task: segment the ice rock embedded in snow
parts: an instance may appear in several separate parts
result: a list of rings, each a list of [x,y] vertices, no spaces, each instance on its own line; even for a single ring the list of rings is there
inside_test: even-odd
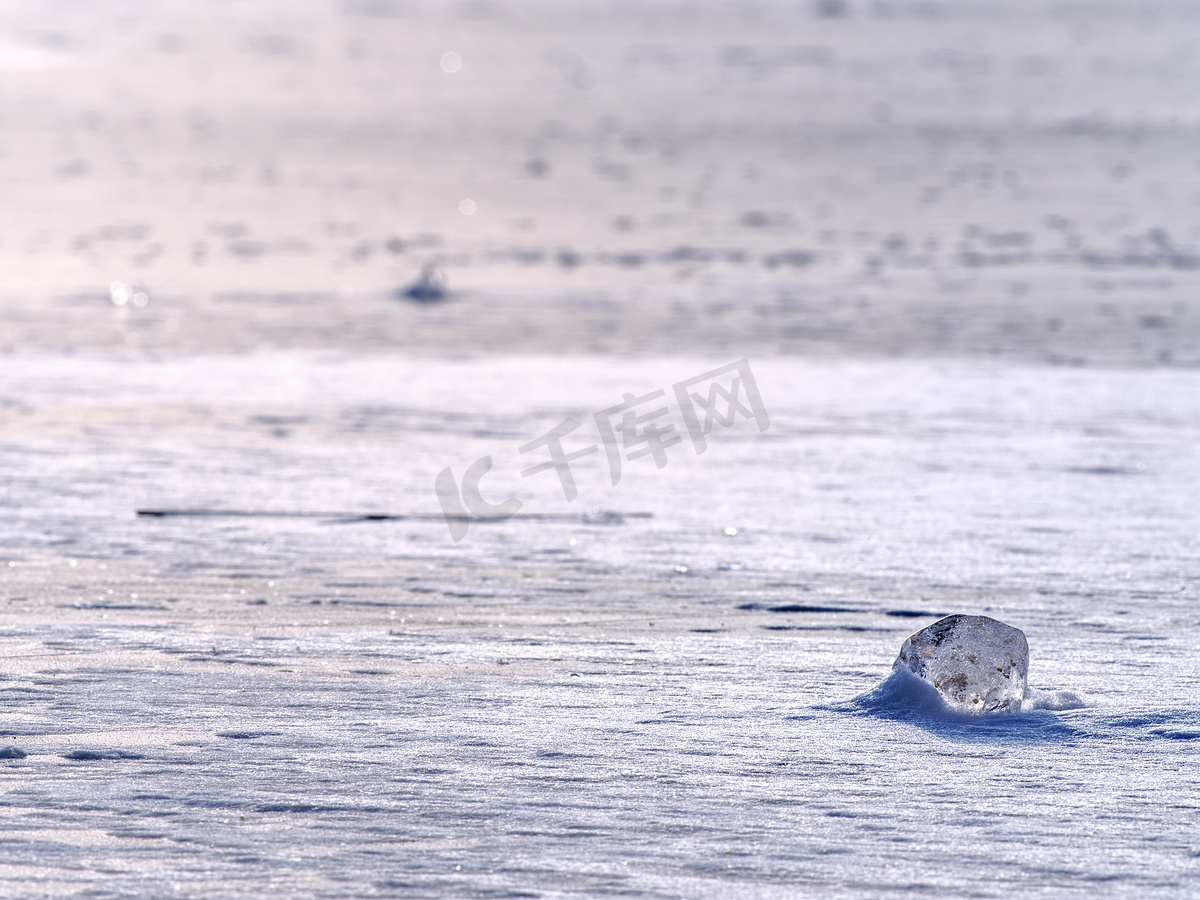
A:
[[[950,615],[906,638],[894,667],[902,668],[931,684],[952,709],[976,714],[1019,712],[1025,696],[1028,667],[1028,645],[1023,631],[985,616]]]

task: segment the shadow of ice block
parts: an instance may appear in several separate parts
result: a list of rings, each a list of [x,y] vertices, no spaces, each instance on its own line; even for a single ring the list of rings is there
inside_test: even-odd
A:
[[[1022,631],[985,616],[950,615],[906,638],[893,668],[904,669],[929,683],[953,710],[978,714],[1019,712],[1026,695],[1028,664],[1028,644]]]

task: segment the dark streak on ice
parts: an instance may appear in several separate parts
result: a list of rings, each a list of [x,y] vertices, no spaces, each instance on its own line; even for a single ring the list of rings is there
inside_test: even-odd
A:
[[[73,760],[86,761],[109,760],[139,760],[144,759],[144,755],[120,750],[76,750],[63,754],[64,758]]]
[[[859,610],[841,607],[795,604],[784,605],[769,607],[759,603],[748,603],[736,607],[740,610],[751,611],[763,610],[775,613],[850,613],[859,612]]]

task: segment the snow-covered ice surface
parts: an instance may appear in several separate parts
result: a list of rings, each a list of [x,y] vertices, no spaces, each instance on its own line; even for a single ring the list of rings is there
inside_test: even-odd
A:
[[[676,445],[665,469],[630,464],[616,487],[595,454],[578,461],[579,500],[567,504],[553,482],[519,478],[517,447],[561,421],[716,367],[724,358],[412,360],[280,353],[165,361],[29,355],[0,360],[4,386],[3,741],[29,756],[0,762],[6,835],[0,853],[5,896],[596,896],[681,897],[1119,895],[1191,896],[1198,874],[1195,678],[1200,626],[1195,601],[1200,375],[1190,371],[1101,371],[938,362],[817,363],[750,360],[772,422],[764,434],[743,418],[715,432],[704,456]],[[949,612],[985,613],[1022,628],[1030,642],[1031,712],[982,720],[949,717],[900,684],[857,701],[885,680],[904,636]],[[616,525],[520,520],[477,526],[456,546],[441,521],[134,518],[138,506],[435,512],[434,475],[491,452],[497,463],[484,489],[522,496],[529,511],[568,512],[591,506],[655,514]]]
[[[1200,481],[1199,6],[1190,0],[218,0],[0,0],[0,897],[201,897],[1195,897],[1200,879],[1197,557]],[[748,357],[771,422],[765,433],[740,416],[697,456],[689,440],[628,463],[614,486],[601,451],[577,460],[575,502],[518,450],[572,417],[569,452],[599,441],[591,414]],[[1021,629],[1030,641],[1030,694],[1018,716],[957,718],[890,667],[905,636],[950,613],[988,615]],[[439,518],[434,478],[487,457],[484,500],[521,499],[523,518],[474,525],[457,545]],[[135,517],[139,507],[320,513],[309,517]],[[402,294],[429,264],[446,274],[446,302],[410,303]]]

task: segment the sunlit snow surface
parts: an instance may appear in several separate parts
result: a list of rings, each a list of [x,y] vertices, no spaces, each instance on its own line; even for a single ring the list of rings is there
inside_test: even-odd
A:
[[[1100,371],[909,362],[850,364],[750,359],[772,421],[764,434],[743,418],[714,433],[704,456],[678,445],[664,469],[630,463],[615,487],[598,453],[579,460],[579,500],[567,504],[553,479],[521,478],[519,446],[558,424],[732,361],[727,359],[408,360],[297,353],[168,362],[32,356],[0,360],[3,383],[3,743],[29,755],[0,761],[5,829],[0,858],[4,896],[510,896],[740,897],[851,896],[1191,896],[1199,872],[1196,557],[1200,375],[1186,371]],[[1030,696],[1023,713],[982,719],[951,716],[889,670],[903,638],[948,612],[983,613],[1023,629],[1030,643]],[[458,546],[440,521],[134,518],[138,506],[436,513],[433,476],[487,454],[496,462],[483,487],[492,501],[519,495],[529,511],[565,513],[593,507],[655,514],[618,525],[519,520],[474,527]]]

